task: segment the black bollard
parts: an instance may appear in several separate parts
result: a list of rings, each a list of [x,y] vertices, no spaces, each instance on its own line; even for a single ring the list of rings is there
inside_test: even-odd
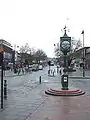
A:
[[[57,74],[59,70],[58,69],[57,67]]]
[[[54,75],[54,70],[53,72],[53,77]]]
[[[4,80],[4,98],[7,99],[7,80]]]
[[[60,70],[60,76],[61,74],[61,68]]]
[[[48,70],[48,75],[50,75],[50,70]]]
[[[41,75],[39,78],[39,84],[41,84]]]

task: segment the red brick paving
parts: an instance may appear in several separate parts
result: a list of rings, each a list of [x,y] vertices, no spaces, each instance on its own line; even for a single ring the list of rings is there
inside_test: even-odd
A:
[[[90,98],[86,96],[82,95],[84,96],[70,97],[66,97],[52,96],[48,95],[48,99],[34,112],[35,113],[31,115],[33,116],[30,116],[26,119],[29,120],[90,120]]]

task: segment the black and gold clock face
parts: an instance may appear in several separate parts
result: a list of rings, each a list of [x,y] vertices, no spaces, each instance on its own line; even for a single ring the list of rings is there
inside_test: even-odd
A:
[[[64,50],[68,50],[70,47],[70,43],[67,41],[63,41],[61,45],[61,46]]]

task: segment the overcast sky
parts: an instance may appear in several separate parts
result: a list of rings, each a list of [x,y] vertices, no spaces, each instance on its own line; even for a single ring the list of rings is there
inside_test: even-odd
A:
[[[34,47],[39,48],[44,50],[49,57],[53,57],[54,55],[54,44],[58,43],[60,41],[60,37],[63,35],[63,31],[62,33],[61,30],[65,25],[65,23],[70,30],[70,32],[66,34],[77,39],[82,39],[81,31],[84,29],[85,33],[85,46],[90,46],[90,21],[90,7],[89,0],[0,0],[0,38],[2,38],[9,42],[11,42],[13,46],[15,44],[20,46],[26,44],[24,43],[28,43],[31,46],[29,47]]]

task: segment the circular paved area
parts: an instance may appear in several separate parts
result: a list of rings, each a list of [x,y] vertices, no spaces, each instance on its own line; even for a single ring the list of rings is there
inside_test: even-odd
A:
[[[77,96],[85,94],[85,92],[79,89],[74,89],[76,88],[66,90],[58,89],[60,90],[50,88],[46,90],[45,89],[45,93],[50,95],[59,96]]]

